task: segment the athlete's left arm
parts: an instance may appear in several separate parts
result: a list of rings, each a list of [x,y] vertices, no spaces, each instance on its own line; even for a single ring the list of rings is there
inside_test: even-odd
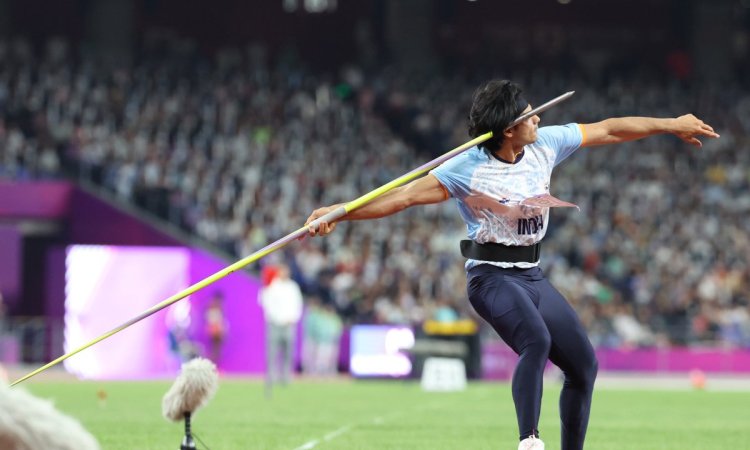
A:
[[[702,136],[716,138],[720,137],[712,127],[690,113],[676,118],[623,117],[619,118],[611,118],[600,122],[588,124],[581,124],[583,139],[582,146],[586,147],[625,142],[639,139],[658,134],[673,134],[690,144],[700,147],[702,144],[698,137]]]

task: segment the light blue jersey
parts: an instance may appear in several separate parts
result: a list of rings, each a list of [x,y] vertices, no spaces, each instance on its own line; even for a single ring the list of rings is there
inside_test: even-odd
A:
[[[431,172],[457,202],[460,214],[467,226],[468,238],[479,243],[491,242],[512,246],[530,246],[542,240],[546,233],[549,216],[549,208],[523,206],[519,203],[525,199],[550,192],[550,179],[553,168],[579,148],[583,141],[582,127],[573,123],[562,126],[539,127],[536,142],[525,146],[524,150],[515,163],[509,163],[488,155],[480,148],[474,147],[446,162]],[[529,268],[539,264],[524,262],[495,262],[470,260],[466,264],[467,270],[476,265],[486,263],[506,268],[510,267]]]

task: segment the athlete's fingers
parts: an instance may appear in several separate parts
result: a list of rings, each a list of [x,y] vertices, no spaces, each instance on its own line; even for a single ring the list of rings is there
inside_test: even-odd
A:
[[[682,140],[689,144],[699,147],[702,147],[702,142],[694,136],[688,136],[690,135],[686,136],[680,136]]]
[[[306,223],[305,226],[307,226],[308,230],[308,235],[312,237],[317,235],[320,229],[321,229],[321,225],[320,223],[316,226],[312,223],[314,220],[309,218]],[[312,218],[312,214],[311,217]]]
[[[317,230],[310,226],[308,227],[310,236],[324,236],[329,234],[336,229],[336,222],[331,223],[323,221],[318,224]]]
[[[326,232],[327,222],[323,221],[322,221],[318,223],[317,228],[312,224],[311,223],[308,227],[310,236],[315,236],[317,235],[322,236],[326,234]]]
[[[695,121],[696,128],[695,132],[690,134],[699,134],[704,136],[717,138],[720,137],[718,133],[716,133],[714,129],[708,124],[691,114],[687,116]]]
[[[698,132],[700,134],[706,136],[715,138],[719,138],[720,136],[719,134],[714,131],[712,127],[709,126],[704,124]]]
[[[306,220],[305,224],[303,225],[309,228],[310,228],[311,221],[312,222],[318,217],[316,213],[316,211],[314,211]]]
[[[320,217],[326,214],[325,208],[319,208],[314,210],[306,220],[305,225],[308,229],[308,234],[311,236],[315,236],[320,232],[321,228],[321,223],[314,227],[313,222]]]
[[[336,227],[336,222],[330,223],[326,222],[321,224],[321,230],[320,235],[322,236],[330,234]]]

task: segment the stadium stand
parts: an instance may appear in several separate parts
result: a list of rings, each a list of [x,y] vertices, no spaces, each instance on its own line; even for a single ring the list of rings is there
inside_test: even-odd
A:
[[[544,245],[542,265],[582,317],[596,346],[750,345],[750,226],[744,218],[750,209],[750,92],[738,80],[717,87],[657,76],[639,68],[609,75],[605,83],[592,83],[574,67],[555,72],[486,70],[475,74],[418,75],[387,68],[373,72],[349,65],[335,75],[316,72],[291,56],[270,60],[261,46],[219,52],[207,59],[179,41],[144,49],[132,69],[113,69],[81,56],[62,40],[49,41],[44,54],[36,55],[28,42],[18,39],[0,42],[0,178],[15,180],[63,177],[89,182],[198,237],[223,252],[240,258],[300,226],[316,206],[354,199],[467,140],[464,122],[472,90],[481,78],[501,74],[521,82],[532,101],[540,102],[573,88],[579,91],[571,102],[542,116],[542,124],[594,121],[611,116],[632,115],[672,116],[693,111],[714,125],[722,137],[697,150],[673,138],[657,138],[617,147],[581,150],[557,169],[551,189],[557,197],[579,204],[582,211],[554,211]],[[470,317],[458,244],[464,233],[453,204],[447,203],[359,226],[348,222],[326,239],[308,239],[290,246],[285,255],[305,293],[333,306],[348,323],[419,323],[449,308],[460,317]]]

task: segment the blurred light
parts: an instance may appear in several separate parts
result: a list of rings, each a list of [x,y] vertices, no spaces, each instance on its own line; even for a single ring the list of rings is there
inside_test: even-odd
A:
[[[185,329],[189,328],[191,321],[191,308],[190,299],[189,297],[185,299],[186,301],[178,303],[172,306],[168,312],[168,320],[173,322],[171,325],[179,327]]]
[[[282,6],[285,12],[290,12],[288,13],[296,12],[301,3],[306,13],[312,13],[333,12],[337,10],[338,3],[337,0],[282,0]]]
[[[414,333],[411,329],[403,328],[399,329],[398,328],[387,331],[385,338],[385,350],[387,354],[394,354],[399,352],[401,350],[413,348],[415,341]]]
[[[351,328],[350,337],[350,372],[356,377],[403,377],[411,374],[412,364],[409,356],[401,351],[414,347],[415,339],[413,331],[409,327],[382,325],[355,325]]]
[[[570,3],[571,3],[572,0],[558,0],[558,4],[559,3],[563,5],[566,5]]]
[[[111,329],[124,318],[131,317],[173,294],[186,288],[189,280],[189,250],[181,247],[131,247],[74,245],[68,247],[66,253],[64,335],[63,349],[67,353],[84,345]],[[173,371],[176,357],[170,348],[169,331],[165,322],[168,313],[185,322],[189,320],[190,303],[184,302],[167,310],[155,314],[152,319],[108,338],[107,342],[64,361],[65,368],[70,372],[84,378],[105,379],[117,379],[162,376]]]
[[[394,355],[353,355],[350,361],[350,369],[352,374],[356,376],[380,376],[401,377],[409,375],[412,369],[412,364],[408,357],[402,354],[396,354]]]
[[[337,7],[336,0],[304,0],[304,4],[305,10],[309,13],[320,13],[326,11],[335,11]]]

